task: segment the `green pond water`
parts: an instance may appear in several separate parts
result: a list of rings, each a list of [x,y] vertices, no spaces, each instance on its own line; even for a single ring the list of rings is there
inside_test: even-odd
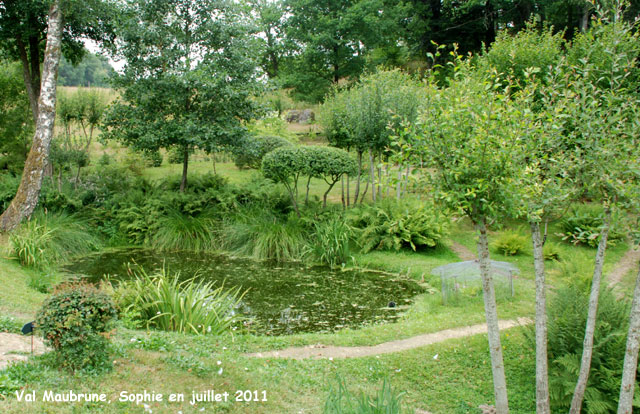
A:
[[[246,318],[244,324],[249,331],[260,334],[277,335],[305,332],[332,332],[346,327],[355,328],[370,324],[385,323],[395,321],[411,303],[416,295],[424,291],[414,280],[376,272],[347,270],[333,270],[327,267],[309,267],[297,263],[276,264],[233,258],[215,254],[186,252],[159,252],[143,249],[127,249],[106,252],[84,258],[68,266],[66,270],[71,273],[84,275],[95,282],[107,275],[115,281],[129,277],[127,270],[129,263],[135,263],[149,272],[164,266],[171,272],[179,272],[182,278],[198,277],[224,284],[228,287],[240,286],[243,291],[247,290],[239,310]]]

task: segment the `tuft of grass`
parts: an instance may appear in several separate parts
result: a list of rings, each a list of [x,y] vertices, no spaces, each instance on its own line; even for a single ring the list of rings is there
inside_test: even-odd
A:
[[[401,405],[401,399],[405,393],[394,390],[391,386],[387,378],[384,379],[381,389],[376,392],[374,396],[370,396],[361,392],[359,396],[355,396],[348,390],[345,380],[337,376],[336,384],[331,387],[329,395],[325,403],[323,414],[401,414],[403,411]]]
[[[153,235],[151,245],[159,250],[183,250],[202,251],[213,250],[215,237],[214,231],[215,225],[214,220],[206,216],[193,217],[182,213],[178,211],[172,211],[165,217],[159,220],[157,232]]]
[[[134,271],[134,279],[123,282],[116,288],[116,292],[121,289],[136,293],[119,296],[126,299],[120,301],[119,306],[126,311],[139,314],[148,326],[161,330],[187,333],[219,335],[227,332],[234,323],[239,320],[239,316],[235,311],[244,295],[239,288],[227,289],[222,285],[214,288],[214,282],[208,282],[194,278],[181,281],[178,274],[170,275],[163,269],[156,273],[149,275],[141,268]]]
[[[506,256],[513,256],[521,254],[525,251],[528,245],[528,239],[524,236],[515,232],[506,232],[499,235],[492,243],[492,247],[500,253]]]
[[[37,213],[9,236],[10,249],[19,262],[24,266],[42,270],[48,269],[65,262],[73,257],[86,254],[91,251],[98,250],[101,245],[100,241],[89,229],[86,222],[75,216],[64,213]]]
[[[315,259],[320,262],[332,266],[346,264],[350,257],[350,251],[349,244],[353,234],[353,230],[341,217],[337,216],[326,221],[314,222],[314,231],[311,246],[311,251]]]
[[[235,254],[253,258],[257,260],[272,260],[280,262],[287,261],[298,261],[304,258],[308,249],[306,234],[301,221],[292,215],[282,218],[269,212],[264,211],[257,208],[248,208],[223,224],[220,239],[223,246]]]

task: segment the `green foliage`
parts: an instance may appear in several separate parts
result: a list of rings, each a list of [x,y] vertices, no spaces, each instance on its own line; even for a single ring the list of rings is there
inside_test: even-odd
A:
[[[60,85],[67,86],[102,87],[109,87],[109,78],[115,71],[108,62],[108,59],[103,56],[90,53],[86,53],[80,62],[75,65],[63,56],[60,61],[59,74],[58,80]]]
[[[0,60],[0,108],[3,108],[0,112],[0,171],[7,170],[15,175],[21,172],[29,150],[34,129],[33,117],[29,105],[29,100],[24,87],[19,64],[13,63],[5,63]]]
[[[579,370],[582,351],[589,297],[587,288],[569,285],[561,288],[553,295],[549,305],[548,334],[548,347],[550,366],[550,393],[552,408],[555,412],[561,412],[569,409]],[[627,302],[617,299],[610,290],[604,289],[600,295],[594,341],[594,350],[583,410],[586,414],[603,414],[615,412],[619,395],[623,361],[625,353],[629,306]],[[534,332],[528,334],[532,348],[535,342]]]
[[[145,151],[144,153],[143,151],[143,156],[149,166],[154,167],[159,167],[161,166],[163,161],[163,157],[161,153],[158,151]]]
[[[24,223],[10,235],[9,242],[12,253],[23,266],[31,267],[42,270],[64,262],[75,256],[83,255],[100,247],[100,242],[88,228],[85,222],[77,217],[61,213],[54,213],[46,214],[38,213]]]
[[[186,355],[173,355],[163,359],[163,361],[170,365],[182,370],[188,372],[192,373],[200,377],[204,377],[211,372],[211,368],[202,363],[200,360],[192,356]]]
[[[265,155],[277,148],[282,147],[291,146],[291,142],[284,138],[277,136],[246,136],[234,148],[234,163],[239,168],[248,168],[259,169],[261,166],[262,160]]]
[[[60,286],[54,291],[53,295],[44,302],[36,318],[37,329],[43,334],[46,343],[55,350],[57,359],[60,366],[74,371],[79,370],[89,370],[100,371],[111,367],[108,349],[108,333],[117,314],[115,306],[109,296],[91,285],[80,283],[68,283]]]
[[[353,87],[342,91],[337,91],[328,97],[322,107],[320,121],[324,128],[328,141],[334,146],[347,149],[353,148],[360,152],[371,149],[375,152],[381,151],[390,144],[390,138],[402,122],[412,122],[416,120],[420,109],[426,98],[423,85],[412,77],[398,70],[378,72],[364,77]]]
[[[450,219],[433,204],[429,204],[414,200],[406,200],[398,201],[391,199],[386,199],[381,202],[373,205],[364,205],[354,209],[348,215],[349,224],[356,230],[356,239],[363,252],[368,252],[374,249],[387,250],[399,250],[403,248],[410,248],[415,251],[434,247],[449,233]]]
[[[6,316],[4,315],[0,315],[0,332],[16,333],[20,333],[21,327],[22,326],[15,318]]]
[[[579,204],[573,206],[567,215],[561,219],[559,223],[562,233],[558,234],[564,240],[576,245],[584,245],[592,247],[597,247],[600,239],[600,235],[604,220],[604,212],[602,207],[594,204]],[[624,239],[625,235],[616,230],[616,223],[614,222],[609,231],[608,244],[613,245]]]
[[[528,243],[528,238],[520,234],[513,232],[504,232],[495,238],[491,246],[502,254],[508,256],[512,256],[521,254],[527,249]]]
[[[561,250],[558,244],[548,241],[547,240],[543,247],[543,254],[544,260],[551,261],[560,261],[562,257],[561,256]]]
[[[303,259],[307,252],[307,235],[301,220],[291,215],[281,216],[265,210],[258,205],[241,209],[231,217],[223,221],[219,239],[222,247],[240,256],[251,257],[257,260],[292,261],[298,261]]]
[[[214,283],[195,279],[180,280],[179,275],[171,275],[164,269],[149,276],[144,269],[138,269],[134,271],[134,278],[121,282],[116,291],[125,290],[126,294],[117,293],[119,299],[118,306],[124,310],[136,310],[141,316],[141,321],[148,326],[161,330],[186,333],[220,335],[228,331],[233,324],[237,322],[239,317],[235,310],[244,295],[239,289],[227,289],[223,286],[214,287]]]
[[[151,239],[151,245],[156,248],[163,250],[186,250],[199,251],[214,250],[214,245],[215,237],[214,230],[216,226],[213,220],[205,215],[196,217],[185,215],[179,211],[172,210],[166,216],[159,219],[157,225],[157,229],[154,233]]]
[[[361,393],[357,396],[353,395],[347,387],[345,380],[338,376],[335,384],[332,384],[323,411],[324,414],[400,414],[404,412],[401,402],[404,392],[399,392],[391,387],[389,381],[385,378],[379,391],[373,396],[368,395]]]
[[[167,151],[167,155],[168,155],[167,161],[171,164],[180,164],[183,162],[184,156],[184,149],[177,147],[173,147]]]
[[[336,266],[347,263],[350,257],[350,242],[353,235],[353,230],[345,221],[343,217],[337,215],[325,220],[314,221],[313,228],[313,232],[310,243],[311,251],[314,259],[321,263],[327,264],[331,266]]]
[[[564,43],[561,32],[554,34],[554,30],[550,27],[542,30],[536,27],[534,22],[530,21],[525,29],[520,31],[513,35],[506,31],[502,31],[497,35],[496,40],[480,59],[480,66],[488,65],[504,77],[511,77],[522,86],[526,80],[525,72],[535,70],[538,78],[545,80],[550,67],[554,66],[560,59]]]

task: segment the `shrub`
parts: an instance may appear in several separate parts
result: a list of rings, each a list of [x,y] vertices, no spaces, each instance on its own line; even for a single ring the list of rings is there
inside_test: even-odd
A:
[[[45,214],[39,213],[23,224],[9,236],[9,241],[12,253],[22,265],[42,270],[64,262],[75,256],[85,254],[100,247],[100,242],[88,229],[85,222],[76,217],[62,213],[58,214]]]
[[[357,171],[357,163],[347,151],[336,148],[320,146],[316,147],[304,147],[305,155],[304,160],[305,162],[304,171],[307,176],[323,179],[328,185],[327,191],[323,194],[323,207],[326,207],[327,196],[335,184],[340,180],[343,175],[354,175]],[[307,181],[307,194],[308,194],[310,181]]]
[[[0,315],[0,332],[16,333],[20,333],[20,330],[22,326],[16,319],[12,317],[4,316]]]
[[[597,248],[600,238],[601,229],[604,221],[603,217],[604,213],[602,207],[597,205],[581,204],[572,207],[568,215],[560,220],[560,226],[562,231],[559,235],[563,240],[568,241],[575,245],[579,244]],[[610,229],[608,239],[608,244],[612,246],[624,239],[625,235],[616,229],[616,221],[614,217]]]
[[[512,256],[520,254],[524,252],[527,247],[528,243],[528,238],[517,233],[511,232],[506,232],[499,235],[493,242],[493,248],[502,254],[508,256]]]
[[[559,289],[552,297],[549,306],[548,331],[548,347],[550,366],[550,395],[553,412],[568,412],[580,367],[589,298],[588,285],[582,286],[568,285]],[[626,338],[628,323],[628,303],[618,300],[610,290],[604,288],[600,295],[594,341],[594,350],[583,409],[586,414],[602,414],[615,412],[619,395],[623,361],[626,348]],[[526,333],[532,348],[535,343],[535,335],[533,328]]]
[[[167,152],[167,161],[171,164],[179,164],[183,163],[184,157],[184,149],[179,147],[171,147]]]
[[[257,206],[242,209],[235,215],[223,223],[220,237],[220,241],[224,248],[231,251],[235,254],[253,258],[258,260],[291,261],[302,260],[307,252],[307,236],[302,221],[291,215],[280,217]]]
[[[348,217],[349,223],[356,231],[356,239],[363,252],[368,252],[374,249],[387,250],[393,249],[397,251],[401,249],[410,247],[413,251],[422,249],[435,247],[442,238],[448,235],[450,222],[447,216],[438,211],[434,204],[424,204],[416,200],[403,200],[399,201],[386,199],[376,204],[359,207],[351,211]]]
[[[259,169],[263,158],[266,154],[280,147],[292,146],[291,142],[284,138],[277,136],[247,136],[235,147],[233,152],[235,165],[239,168],[248,168]]]
[[[347,225],[342,217],[337,216],[325,221],[316,221],[314,224],[313,234],[311,238],[311,250],[315,259],[322,263],[334,266],[346,263],[350,256],[349,244],[354,232],[349,225]]]
[[[384,380],[381,388],[375,396],[370,396],[363,393],[356,397],[348,389],[344,380],[338,377],[335,385],[331,386],[329,394],[325,403],[323,413],[326,414],[400,414],[403,412],[401,402],[404,392],[399,392],[393,389],[387,379]]]
[[[227,289],[222,285],[214,289],[214,283],[202,280],[190,279],[180,281],[179,275],[170,275],[164,270],[148,275],[143,269],[134,270],[134,279],[122,282],[116,289],[116,293],[122,289],[129,294],[116,294],[120,299],[119,306],[124,310],[137,312],[141,315],[143,323],[160,330],[188,333],[220,335],[228,330],[239,318],[235,311],[244,294],[240,292],[239,288]]]
[[[108,332],[117,314],[115,306],[109,296],[91,285],[76,282],[64,284],[58,287],[52,296],[45,301],[36,318],[37,329],[43,334],[46,343],[54,349],[60,366],[72,370],[102,370],[110,367]]]
[[[543,247],[543,254],[544,260],[551,261],[559,261],[561,258],[561,250],[558,244],[551,242],[547,241]]]

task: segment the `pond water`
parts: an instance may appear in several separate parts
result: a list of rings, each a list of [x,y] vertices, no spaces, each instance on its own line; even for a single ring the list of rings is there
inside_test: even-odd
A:
[[[87,276],[91,280],[97,281],[107,275],[114,281],[129,277],[127,270],[129,262],[143,267],[149,273],[164,266],[171,272],[179,272],[182,278],[200,277],[222,283],[229,287],[239,286],[246,291],[240,310],[247,318],[245,324],[251,332],[268,335],[278,335],[305,332],[331,332],[347,327],[355,328],[370,324],[393,322],[423,290],[415,281],[405,278],[376,272],[348,270],[333,270],[327,267],[310,267],[296,263],[278,264],[233,258],[209,253],[179,252],[159,252],[143,249],[127,249],[106,252],[90,256],[67,266],[68,272]]]

